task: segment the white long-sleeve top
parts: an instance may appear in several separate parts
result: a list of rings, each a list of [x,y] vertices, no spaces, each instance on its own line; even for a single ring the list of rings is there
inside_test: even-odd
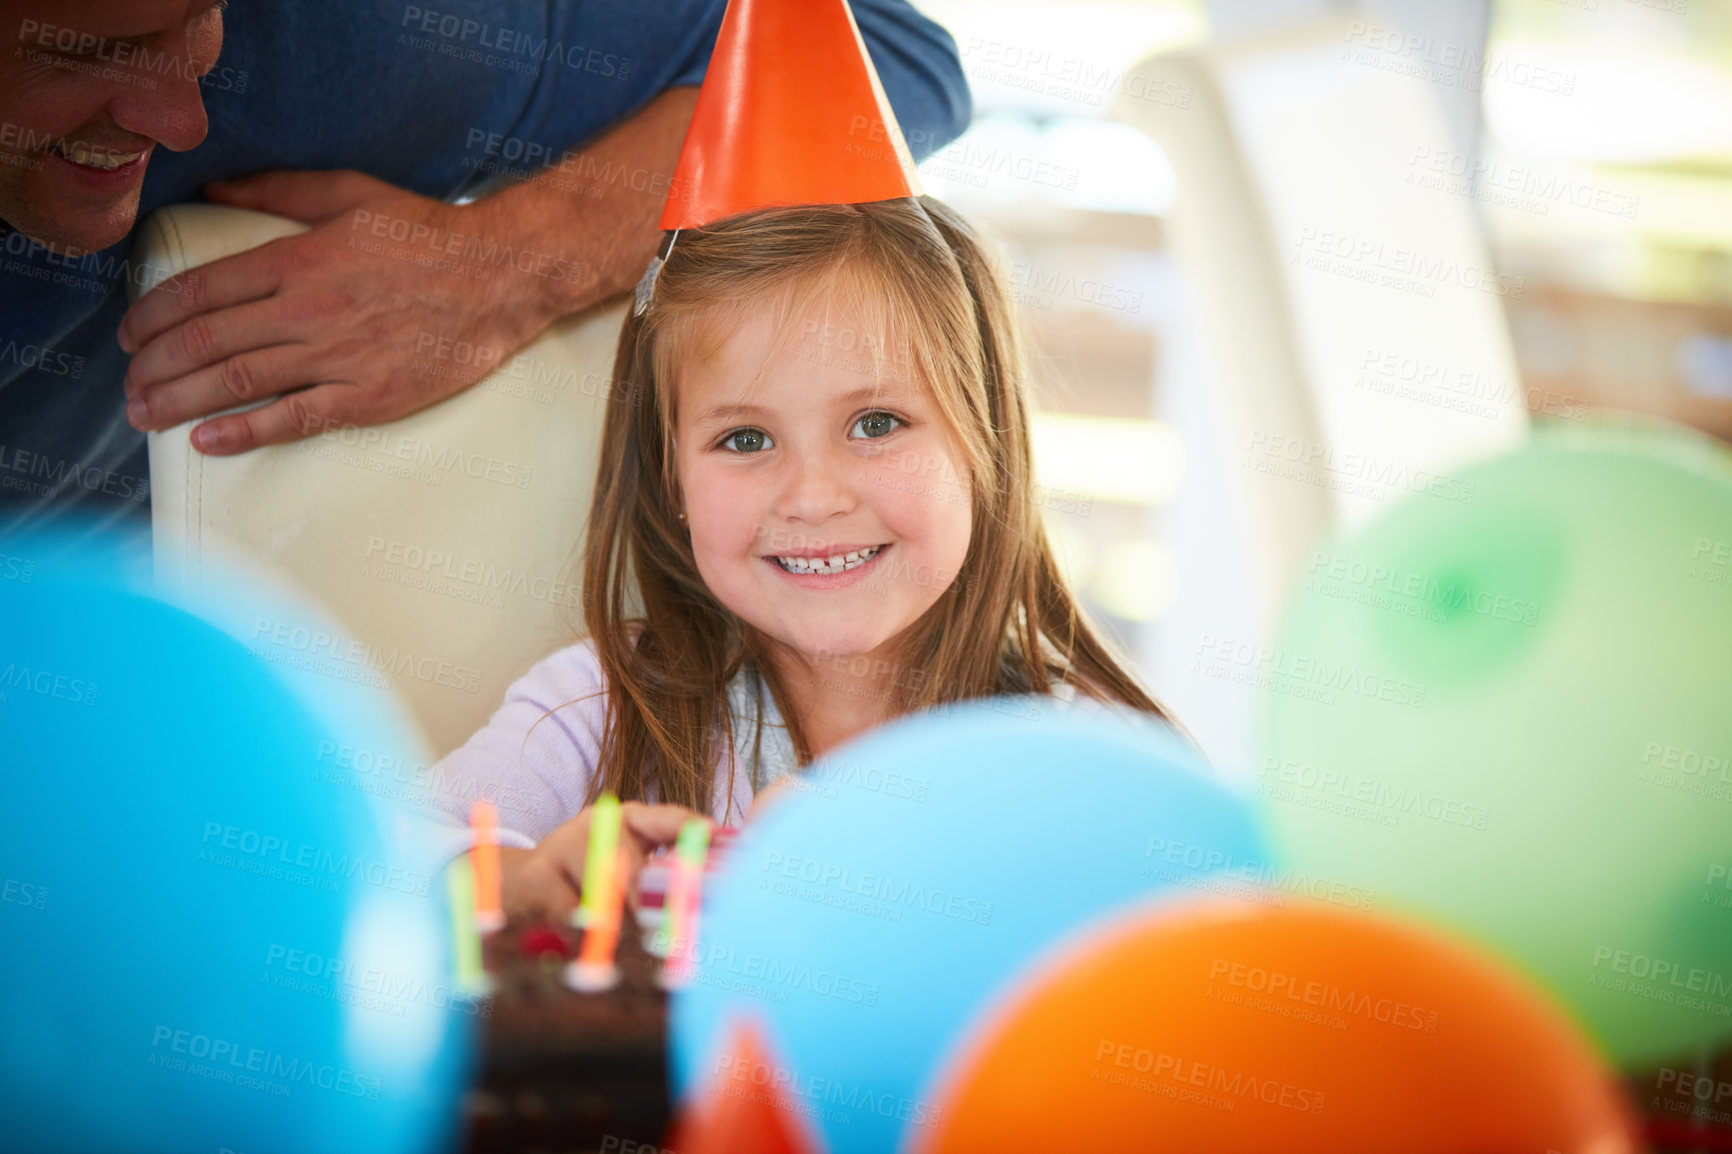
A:
[[[499,811],[499,844],[529,848],[580,811],[596,774],[605,718],[606,682],[593,643],[587,639],[553,653],[512,684],[488,724],[438,763],[433,774],[439,807],[459,822],[467,822],[470,807],[477,796],[493,799]],[[728,794],[728,758],[718,759],[713,816],[724,825],[742,821],[755,793],[798,767],[791,740],[772,698],[755,673],[747,669],[728,688],[733,724],[733,791]],[[764,716],[761,745],[757,733],[760,700]]]

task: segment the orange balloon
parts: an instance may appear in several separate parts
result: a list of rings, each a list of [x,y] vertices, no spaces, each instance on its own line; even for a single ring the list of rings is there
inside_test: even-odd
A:
[[[1628,1107],[1616,1083],[1570,1022],[1516,975],[1462,945],[1410,925],[1308,905],[1256,909],[1173,905],[1140,911],[1070,950],[990,1010],[936,1080],[939,1122],[909,1145],[914,1154],[999,1154],[1020,1150],[1075,1150],[1364,1154],[1516,1151],[1613,1154],[1640,1149]]]

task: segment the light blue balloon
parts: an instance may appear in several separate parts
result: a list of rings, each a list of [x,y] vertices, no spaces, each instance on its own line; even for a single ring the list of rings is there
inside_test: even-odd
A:
[[[1265,879],[1270,862],[1247,801],[1218,782],[1195,753],[1164,729],[1096,709],[1069,711],[1047,699],[1005,699],[907,719],[850,744],[819,763],[789,796],[773,801],[743,833],[705,899],[696,978],[673,999],[671,1035],[676,1084],[681,1091],[773,1094],[821,1133],[832,1153],[893,1150],[913,1128],[933,1123],[935,1104],[924,1097],[929,1080],[977,1017],[1028,965],[1073,935],[1152,895],[1211,895]],[[774,1069],[747,1070],[724,1053],[724,1023],[754,1019],[771,1047]]]
[[[414,747],[394,719],[348,685],[282,671],[259,660],[240,639],[176,604],[101,546],[70,547],[41,537],[0,540],[0,897],[0,984],[6,1004],[0,1038],[0,1148],[36,1151],[426,1151],[444,1148],[458,1133],[456,1110],[469,1067],[475,1003],[453,991],[436,830],[414,815],[394,812],[325,773],[337,744],[382,752]],[[214,616],[233,621],[282,613],[252,596],[238,596]]]

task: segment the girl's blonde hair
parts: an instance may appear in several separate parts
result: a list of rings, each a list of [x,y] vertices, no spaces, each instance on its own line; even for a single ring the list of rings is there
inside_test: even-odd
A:
[[[938,201],[920,199],[762,210],[680,233],[660,273],[648,312],[628,317],[621,332],[583,561],[584,621],[607,683],[606,721],[594,791],[641,799],[653,786],[660,799],[709,813],[716,765],[734,749],[727,686],[749,661],[755,665],[785,718],[799,760],[810,760],[810,749],[754,631],[716,600],[701,580],[683,524],[674,460],[675,373],[684,356],[719,345],[738,309],[771,304],[784,319],[806,317],[815,301],[839,308],[858,332],[886,335],[880,342],[857,342],[879,372],[905,372],[931,388],[967,468],[972,489],[973,532],[961,571],[904,637],[888,704],[896,714],[969,698],[1011,693],[1049,694],[1057,681],[1089,696],[1168,718],[1090,627],[1062,580],[1035,501],[1025,363],[1010,302],[985,247],[964,220]]]

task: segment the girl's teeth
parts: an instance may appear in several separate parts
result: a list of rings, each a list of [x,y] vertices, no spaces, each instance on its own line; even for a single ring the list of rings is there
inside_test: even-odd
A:
[[[869,560],[878,553],[880,546],[864,550],[851,551],[843,555],[835,555],[827,558],[777,557],[777,562],[787,571],[799,573],[809,573],[823,575],[850,570]]]

